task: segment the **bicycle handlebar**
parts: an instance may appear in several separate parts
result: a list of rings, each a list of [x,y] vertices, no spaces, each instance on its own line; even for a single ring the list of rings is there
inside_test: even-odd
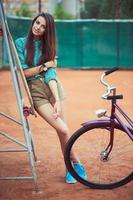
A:
[[[116,88],[111,86],[106,82],[105,83],[104,77],[110,74],[111,73],[112,73],[120,68],[116,67],[115,67],[113,68],[109,70],[108,70],[101,75],[100,81],[106,88],[106,93],[102,95],[102,98],[107,99],[121,99],[124,97],[121,95],[115,95],[116,93]],[[113,95],[112,96],[108,96],[110,95],[113,90]]]

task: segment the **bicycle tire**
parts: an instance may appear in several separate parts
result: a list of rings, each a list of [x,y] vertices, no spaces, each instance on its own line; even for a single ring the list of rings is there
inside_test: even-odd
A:
[[[127,160],[126,148],[125,153],[123,147],[121,150],[122,150],[124,154],[120,155],[121,157],[122,155],[122,162],[124,158],[125,159],[123,164],[118,162],[120,161],[116,159],[116,162],[113,167],[109,166],[110,170],[113,169],[114,168],[115,171],[112,172],[116,174],[117,177],[116,170],[119,170],[118,174],[122,169],[121,173],[124,172],[125,174],[124,168],[124,164],[125,162],[125,167],[129,167],[129,171],[131,171],[127,174],[126,172],[125,176],[121,180],[119,176],[117,180],[113,180],[113,182],[109,182],[108,179],[102,182],[100,182],[101,180],[95,181],[97,180],[93,180],[93,174],[91,178],[89,175],[87,180],[85,180],[78,175],[74,169],[70,159],[70,153],[72,148],[74,148],[75,143],[82,137],[86,134],[87,134],[87,138],[91,131],[92,133],[92,137],[91,135],[90,141],[87,139],[90,143],[89,147],[92,147],[93,144],[91,144],[93,136],[94,135],[96,130],[101,131],[103,131],[102,132],[106,130],[106,134],[108,135],[110,126],[110,121],[104,121],[100,120],[98,121],[91,121],[89,124],[82,127],[73,134],[66,145],[64,156],[65,163],[68,170],[77,181],[88,187],[95,189],[111,189],[119,187],[126,184],[131,181],[133,180],[133,173],[132,169],[133,163],[133,153],[132,154],[133,148],[132,141],[119,124],[115,123],[115,134],[119,132],[120,136],[120,138],[124,137],[124,142],[129,142],[130,146],[131,147],[127,146],[124,147],[129,149],[128,156],[129,157]],[[119,157],[118,150],[120,150],[113,146],[113,149],[111,153],[110,163],[108,164],[111,165],[111,161],[113,164],[113,159],[115,159],[115,154],[116,152]],[[81,150],[80,145],[76,148],[79,150],[78,154]],[[115,168],[115,164],[119,164],[118,168],[120,169]],[[88,146],[83,144],[82,150],[83,149],[84,151],[85,146]],[[82,156],[85,156],[85,151],[84,153],[83,151]],[[97,148],[98,144],[96,144],[95,148]],[[99,163],[93,163],[95,164],[94,166],[98,164]],[[92,169],[89,169],[89,174],[91,170]],[[96,157],[95,156],[94,154],[94,160]],[[85,168],[86,170],[86,164],[85,166],[84,164]],[[123,135],[120,133],[124,133]],[[93,160],[93,156],[92,154],[92,158]],[[99,131],[98,134],[100,134]],[[118,141],[119,143],[119,138]],[[89,161],[89,156],[88,159]],[[130,166],[127,165],[129,164]],[[107,171],[107,166],[106,169]],[[111,171],[109,172],[112,173]]]

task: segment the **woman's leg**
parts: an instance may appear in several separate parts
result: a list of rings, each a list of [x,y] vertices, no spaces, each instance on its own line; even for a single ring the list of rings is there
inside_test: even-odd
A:
[[[37,110],[40,116],[44,119],[54,128],[55,128],[56,131],[58,135],[60,142],[63,155],[64,155],[65,144],[66,144],[70,137],[69,129],[68,128],[65,122],[63,110],[63,102],[62,105],[62,112],[60,116],[56,120],[53,115],[54,112],[53,107],[50,103],[46,103],[48,104],[45,104],[37,108]],[[77,156],[76,156],[74,152],[71,153],[71,158],[72,162],[79,162],[79,160]]]
[[[39,107],[37,110],[40,115],[41,116],[54,128],[56,129],[60,142],[63,155],[64,157],[64,151],[66,142],[67,142],[70,137],[69,132],[69,130],[64,120],[63,111],[62,112],[59,117],[55,119],[55,117],[53,115],[54,111],[53,106],[49,103],[47,104],[45,104]],[[72,153],[71,151],[71,160],[73,163],[74,168],[78,174],[80,176],[84,178],[85,180],[87,177],[87,176],[84,168],[80,162],[78,158],[73,151]],[[66,171],[65,178],[66,183],[72,184],[77,182],[73,176],[71,175],[69,171]]]

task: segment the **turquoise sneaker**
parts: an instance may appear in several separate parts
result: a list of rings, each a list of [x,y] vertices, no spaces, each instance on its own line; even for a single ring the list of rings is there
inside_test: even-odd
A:
[[[85,169],[81,163],[74,163],[74,168],[78,175],[82,178],[86,180],[87,180],[87,175]]]
[[[75,178],[70,174],[71,173],[67,171],[66,174],[65,179],[66,183],[72,184],[77,182]]]

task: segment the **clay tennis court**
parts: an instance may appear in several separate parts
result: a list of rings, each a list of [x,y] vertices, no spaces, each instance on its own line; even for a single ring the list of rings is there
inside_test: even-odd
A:
[[[113,200],[132,200],[133,194],[133,184],[132,182],[120,188],[111,190],[94,190],[86,187],[78,183],[71,185],[66,184],[64,181],[65,168],[62,155],[60,150],[58,138],[54,130],[43,120],[39,117],[29,116],[29,119],[33,135],[34,143],[37,157],[39,162],[36,163],[36,167],[38,178],[38,183],[41,194],[33,194],[33,186],[32,181],[28,180],[4,181],[0,181],[0,200],[32,200],[36,199],[43,200],[68,200],[72,199],[83,200],[106,200],[104,199]],[[104,89],[98,80],[103,70],[70,70],[60,69],[58,73],[63,84],[67,95],[66,106],[66,114],[69,126],[72,133],[79,128],[81,123],[95,118],[95,110],[101,108],[109,109],[109,103],[101,99],[101,95],[104,93]],[[133,113],[133,71],[122,70],[114,73],[109,76],[108,79],[113,85],[117,86],[119,93],[124,95],[124,99],[120,101],[120,105],[128,114],[132,119]],[[8,175],[9,176],[30,174],[27,158],[27,153],[0,153],[0,176]],[[0,73],[1,84],[0,82],[0,111],[19,119],[18,108],[16,104],[16,98],[14,94],[10,72],[2,70]],[[11,134],[17,138],[21,139],[23,141],[22,131],[20,127],[7,119],[0,116],[0,129]],[[3,148],[14,146],[14,143],[12,143],[0,135],[0,146]]]

